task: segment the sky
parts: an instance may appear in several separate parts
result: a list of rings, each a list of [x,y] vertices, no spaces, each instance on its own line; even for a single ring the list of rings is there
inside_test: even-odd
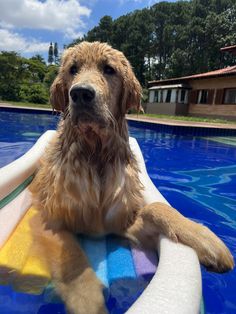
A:
[[[141,9],[152,5],[160,1],[150,0],[0,0],[0,51],[16,51],[23,56],[28,57],[36,54],[40,54],[46,58],[50,42],[57,42],[61,53],[63,46],[71,42],[84,34],[89,30],[98,24],[100,19],[105,15],[109,15],[114,19],[120,16],[128,13],[136,9]]]

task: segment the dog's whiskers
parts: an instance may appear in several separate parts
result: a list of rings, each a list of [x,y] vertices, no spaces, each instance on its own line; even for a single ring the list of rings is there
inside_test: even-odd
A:
[[[63,110],[63,115],[62,116],[64,121],[70,114],[69,109],[69,107],[66,107],[64,111]]]
[[[118,132],[118,125],[116,120],[114,116],[110,110],[108,108],[107,111],[108,117],[110,124],[111,122],[111,126],[114,131],[114,132]]]

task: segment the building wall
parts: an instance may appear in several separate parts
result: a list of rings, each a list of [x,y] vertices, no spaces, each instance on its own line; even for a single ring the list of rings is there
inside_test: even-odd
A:
[[[229,118],[233,120],[236,119],[236,105],[210,105],[194,104],[190,104],[188,113],[191,115],[200,116],[207,116],[222,117]]]
[[[174,103],[147,103],[146,105],[145,112],[151,114],[162,114],[175,115],[176,108],[176,104]]]
[[[186,90],[184,102],[181,102],[181,90],[174,89],[176,88],[171,89],[171,95],[170,102],[163,102],[163,100],[166,100],[168,88],[167,89],[163,88],[158,90],[161,95],[159,94],[158,98],[159,100],[155,102],[154,103],[155,97],[155,91],[157,90],[150,90],[149,93],[149,101],[146,105],[145,103],[144,109],[146,113],[156,114],[179,115],[186,115],[188,111],[187,109],[188,91],[189,90]]]
[[[236,88],[236,77],[219,77],[217,78],[205,79],[193,80],[189,81],[190,84],[193,90],[209,89],[213,91],[213,95],[212,104],[199,104],[193,103],[190,98],[189,105],[189,109],[188,113],[191,115],[205,116],[224,117],[236,119],[236,104],[224,104],[219,102],[217,95],[217,90],[223,90],[227,88]]]
[[[236,87],[236,76],[232,77],[223,77],[213,78],[203,79],[193,80],[189,81],[189,83],[193,89],[210,89],[229,88]]]
[[[195,79],[189,80],[185,83],[188,83],[192,90],[186,93],[184,103],[180,103],[180,91],[173,88],[171,96],[170,103],[162,103],[166,98],[167,93],[167,89],[162,88],[162,94],[160,98],[161,102],[154,102],[155,97],[155,90],[150,90],[149,95],[149,103],[146,104],[145,108],[147,113],[167,114],[176,115],[191,115],[219,117],[225,117],[233,119],[236,119],[236,104],[224,104],[224,95],[225,89],[232,88],[236,88],[236,76],[231,77],[222,77],[199,79]],[[201,95],[207,94],[202,92],[199,94],[199,90],[208,90],[207,103],[205,104],[200,104],[197,102],[201,99],[202,103],[203,101]]]
[[[187,103],[182,104],[178,103],[176,105],[176,110],[175,114],[178,115],[188,115],[189,107]]]

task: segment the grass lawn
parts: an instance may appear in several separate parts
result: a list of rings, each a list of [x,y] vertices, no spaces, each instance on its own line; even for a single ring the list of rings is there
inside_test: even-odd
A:
[[[143,117],[148,117],[161,119],[165,119],[178,120],[185,121],[202,122],[211,123],[236,124],[236,121],[229,120],[223,119],[206,118],[202,117],[198,117],[182,116],[161,115],[156,114],[139,114],[140,119],[143,115]]]
[[[23,102],[8,101],[2,100],[1,102],[0,100],[0,105],[3,104],[11,105],[15,106],[24,107],[39,108],[46,109],[51,109],[51,105],[49,104],[39,104]]]
[[[177,116],[164,115],[150,114],[138,114],[138,117],[142,118],[143,117],[148,117],[162,119],[166,119],[186,121],[201,122],[212,123],[231,124],[236,124],[236,121],[229,120],[223,119],[218,119],[199,117]],[[5,103],[9,105],[25,107],[38,108],[47,109],[51,109],[51,105],[49,104],[43,104],[27,103],[23,102],[5,101],[0,101],[0,106],[1,104],[1,103]]]

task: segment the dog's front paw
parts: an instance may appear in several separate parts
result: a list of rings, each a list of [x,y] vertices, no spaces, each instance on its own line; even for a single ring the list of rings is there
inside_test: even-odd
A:
[[[71,282],[65,285],[65,284],[59,286],[59,292],[62,298],[65,303],[68,313],[73,314],[108,314],[105,304],[103,293],[103,286],[100,282],[96,277],[92,270],[86,269],[80,276]]]
[[[229,250],[223,242],[211,231],[206,227],[199,224],[192,223],[191,230],[187,236],[187,244],[195,249],[198,255],[200,262],[205,266],[207,270],[216,272],[221,273],[229,271],[234,268],[234,260]]]

